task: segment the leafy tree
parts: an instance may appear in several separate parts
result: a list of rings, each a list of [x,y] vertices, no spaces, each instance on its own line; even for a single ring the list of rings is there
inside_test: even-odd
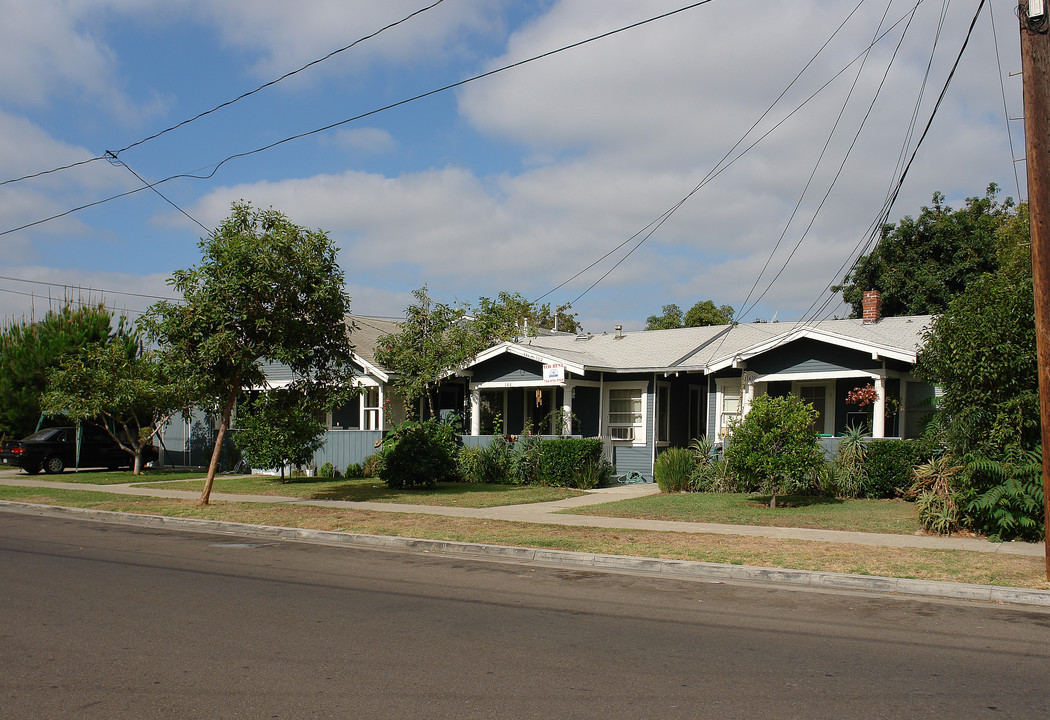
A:
[[[435,398],[438,386],[448,373],[481,351],[499,342],[543,328],[552,328],[556,319],[561,330],[576,331],[580,328],[573,315],[567,313],[568,307],[557,308],[553,315],[548,305],[538,306],[517,293],[500,292],[496,299],[480,297],[476,309],[467,304],[453,306],[434,301],[425,285],[412,293],[416,301],[405,310],[406,319],[397,332],[378,338],[376,360],[396,373],[391,383],[411,404],[424,397],[431,417],[436,416]]]
[[[662,315],[658,316],[648,316],[646,323],[645,330],[655,330],[674,329],[682,327],[683,314],[680,308],[675,304],[669,304],[662,307]]]
[[[49,310],[41,321],[14,323],[0,330],[0,436],[24,437],[36,428],[41,415],[40,397],[45,388],[48,371],[60,364],[66,355],[92,345],[100,345],[112,342],[125,344],[132,343],[132,333],[122,317],[118,320],[116,328],[112,328],[112,312],[102,303],[77,307],[69,300],[58,310]]]
[[[1015,222],[1021,214],[1008,197],[1002,204],[996,198],[998,187],[991,183],[983,198],[969,197],[964,208],[957,210],[943,204],[944,196],[938,192],[933,193],[932,207],[923,207],[918,218],[906,217],[896,224],[883,226],[879,243],[869,255],[863,256],[834,291],[841,291],[845,302],[851,304],[853,317],[862,317],[863,292],[877,289],[882,293],[881,311],[884,316],[937,314],[945,310],[950,301],[984,273],[995,271],[999,266],[997,233],[1005,226]]]
[[[495,300],[485,297],[480,297],[476,308],[464,308],[473,318],[471,323],[473,331],[480,336],[483,342],[490,344],[526,333],[537,328],[577,333],[581,330],[575,313],[571,313],[571,306],[561,306],[552,311],[549,304],[538,305],[517,293],[500,292]]]
[[[685,327],[697,327],[728,324],[733,321],[734,309],[728,305],[716,306],[712,300],[706,300],[695,303],[685,314],[676,304],[663,305],[661,316],[648,316],[645,330],[654,330],[673,329]]]
[[[219,413],[220,423],[200,503],[207,505],[233,408],[242,390],[264,385],[263,361],[287,364],[298,379],[295,387],[322,405],[332,404],[346,393],[352,373],[351,352],[346,321],[350,303],[343,284],[344,276],[336,261],[337,250],[325,233],[296,226],[277,210],[257,210],[242,202],[233,204],[231,215],[207,238],[201,240],[202,262],[194,268],[177,271],[168,282],[183,295],[184,303],[165,301],[153,305],[143,320],[148,335],[162,347],[162,357],[173,376],[183,378],[198,403]]]
[[[67,355],[59,366],[50,371],[45,392],[41,399],[42,410],[51,415],[58,415],[101,428],[126,452],[134,459],[133,474],[140,475],[143,465],[143,454],[166,421],[176,412],[187,408],[187,398],[183,384],[167,377],[152,353],[144,353],[138,343],[111,342],[107,344],[88,344],[77,353]]]
[[[818,435],[813,423],[817,414],[811,405],[794,396],[774,397],[766,395],[755,398],[746,416],[741,420],[733,422],[725,455],[730,471],[749,482],[761,483],[763,489],[771,494],[770,508],[776,508],[776,495],[786,488],[789,482],[800,480],[823,465],[823,456],[818,443]]]
[[[925,379],[941,387],[944,392],[937,405],[938,423],[945,441],[958,454],[972,453],[995,458],[1011,447],[1030,449],[1038,444],[1040,435],[1038,376],[1032,278],[1030,270],[1017,273],[988,274],[970,284],[927,329],[918,358],[917,371]]]
[[[409,403],[425,397],[431,417],[436,417],[435,396],[440,381],[467,358],[484,348],[484,344],[468,328],[468,315],[465,309],[433,301],[426,285],[412,292],[417,302],[406,309],[406,318],[397,332],[378,338],[375,356],[380,364],[394,371],[391,384]],[[405,408],[411,415],[411,407]]]
[[[704,300],[697,303],[684,314],[684,327],[696,327],[731,324],[734,314],[734,308],[729,305],[716,306],[711,300]]]
[[[314,454],[324,443],[323,436],[325,425],[317,417],[317,408],[312,406],[309,398],[297,390],[282,388],[267,391],[242,404],[238,410],[238,429],[233,438],[234,444],[243,452],[252,468],[270,468],[279,467],[281,471],[281,482],[285,482],[284,465],[302,466],[310,462]]]

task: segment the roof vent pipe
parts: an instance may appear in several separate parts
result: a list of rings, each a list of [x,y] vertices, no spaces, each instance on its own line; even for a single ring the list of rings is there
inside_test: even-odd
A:
[[[616,332],[616,338],[619,339],[623,337],[624,337],[622,333],[622,325],[615,325],[614,328]]]

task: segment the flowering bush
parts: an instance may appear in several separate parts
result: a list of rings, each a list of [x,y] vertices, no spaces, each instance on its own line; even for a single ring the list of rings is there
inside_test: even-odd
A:
[[[876,402],[878,395],[877,391],[873,384],[870,384],[855,388],[847,394],[846,399],[847,404],[855,405],[859,407],[864,407],[872,405]]]

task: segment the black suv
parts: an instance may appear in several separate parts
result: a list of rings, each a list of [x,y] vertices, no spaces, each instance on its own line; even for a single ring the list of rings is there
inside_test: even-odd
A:
[[[77,431],[75,427],[56,427],[43,429],[19,441],[6,441],[0,444],[0,465],[19,466],[29,474],[36,474],[42,469],[47,473],[61,473],[66,467],[93,468],[105,467],[112,470],[133,466],[134,458],[124,450],[104,431],[95,427],[83,426],[78,460],[77,453]],[[144,454],[144,463],[157,459],[156,448],[147,447]]]

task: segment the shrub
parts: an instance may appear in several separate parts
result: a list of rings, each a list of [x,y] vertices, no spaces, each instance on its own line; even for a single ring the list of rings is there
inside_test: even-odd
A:
[[[457,473],[460,480],[467,483],[479,483],[483,482],[479,468],[479,462],[478,457],[482,451],[482,448],[477,446],[465,446],[460,448],[457,454]]]
[[[731,423],[729,441],[725,454],[730,471],[746,485],[758,484],[771,495],[770,507],[776,507],[776,494],[800,483],[809,484],[812,476],[824,463],[823,456],[813,424],[816,414],[812,406],[793,396],[773,397],[766,395],[755,399],[748,414],[741,420]]]
[[[1008,454],[1006,461],[1002,462],[981,458],[971,461],[967,467],[968,502],[965,507],[964,522],[972,530],[986,534],[992,539],[998,541],[1021,540],[1033,542],[1043,540],[1045,516],[1041,451],[1037,449],[1023,453],[1016,451]]]
[[[479,448],[477,456],[477,472],[479,477],[478,482],[498,484],[507,484],[511,482],[512,472],[512,462],[511,445],[501,436],[494,436],[488,444]]]
[[[605,458],[601,456],[597,458],[588,458],[577,470],[573,487],[585,490],[605,485],[610,481],[614,468]]]
[[[961,478],[960,474],[964,466],[955,464],[950,454],[933,458],[928,462],[916,467],[913,472],[913,483],[903,496],[907,498],[915,499],[920,523],[926,530],[940,534],[950,534],[960,527],[959,499]]]
[[[657,456],[654,466],[654,478],[661,491],[665,493],[689,491],[692,487],[691,479],[696,463],[693,452],[687,449],[671,447],[665,450]]]
[[[366,478],[378,477],[378,471],[381,461],[381,455],[377,453],[367,457],[361,467],[361,477]]]
[[[864,460],[865,480],[862,496],[873,498],[885,498],[896,497],[904,493],[912,483],[912,470],[919,460],[920,446],[913,441],[890,439],[875,439],[867,443]]]
[[[455,480],[457,471],[456,457],[455,430],[435,418],[424,421],[409,421],[400,424],[384,438],[379,467],[379,476],[390,488],[432,488],[437,482]]]
[[[867,468],[866,459],[867,451],[863,438],[865,428],[850,427],[846,431],[839,444],[835,459],[836,469],[834,475],[835,496],[849,498],[859,497],[864,492],[864,485],[867,478]],[[826,485],[829,477],[826,473],[819,480],[821,486]]]
[[[539,437],[529,434],[520,435],[512,448],[511,463],[509,471],[510,476],[509,481],[515,484],[540,484],[540,446],[544,441]],[[611,465],[608,470],[611,474]]]
[[[330,479],[336,477],[336,473],[334,465],[330,462],[326,462],[318,469],[318,477]]]
[[[546,439],[536,445],[538,449],[538,477],[541,484],[562,487],[579,487],[580,483],[590,482],[588,472],[603,459],[604,442],[599,438],[565,438],[561,439]]]
[[[350,463],[345,470],[345,478],[361,478],[365,477],[363,470],[362,465],[358,463]]]

